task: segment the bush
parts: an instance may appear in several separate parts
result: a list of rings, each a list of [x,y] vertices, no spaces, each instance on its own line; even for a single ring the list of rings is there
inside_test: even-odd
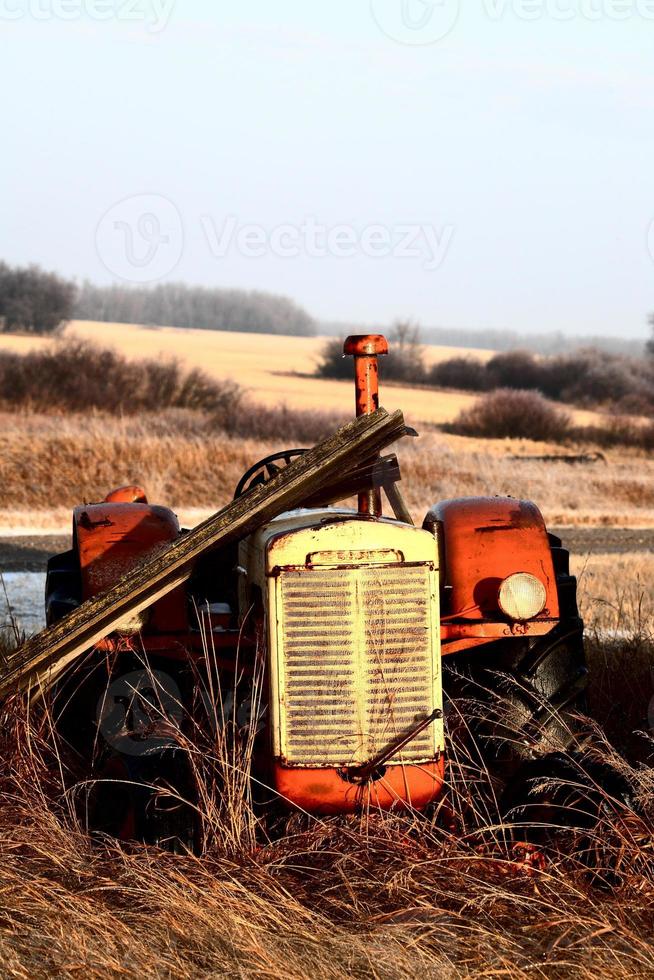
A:
[[[242,397],[242,390],[236,383],[216,381],[198,369],[188,370],[174,360],[159,361],[152,359],[129,361],[114,350],[99,348],[84,342],[69,343],[62,340],[46,350],[36,350],[23,355],[0,351],[0,405],[8,409],[27,408],[37,411],[83,412],[93,408],[113,414],[128,415],[167,408],[198,409],[226,417],[233,411]]]
[[[433,386],[473,391],[486,391],[489,386],[488,374],[484,363],[472,357],[455,357],[433,365],[429,373],[428,380]]]
[[[454,422],[443,428],[455,434],[488,438],[527,438],[542,441],[563,441],[570,437],[571,419],[568,414],[550,403],[541,395],[535,392],[509,389],[499,389],[481,397],[470,407],[462,411]]]
[[[513,351],[497,354],[484,365],[477,361],[458,357],[438,364],[432,369],[430,380],[433,384],[475,391],[505,388],[536,391],[553,400],[590,406],[618,406],[622,412],[650,413],[654,408],[654,366],[636,359],[608,353],[592,348],[556,357],[539,359],[527,351]]]
[[[586,350],[565,358],[556,358],[549,364],[550,386],[553,397],[582,404],[597,405],[620,402],[627,397],[636,394],[644,394],[648,381],[637,363],[625,358],[594,350]]]
[[[321,358],[316,369],[316,373],[319,377],[337,379],[351,379],[353,376],[353,369],[351,359],[343,355],[343,350],[344,338],[335,338],[327,340],[321,353]]]
[[[0,261],[0,331],[7,332],[15,331],[38,334],[54,333],[71,317],[76,291],[74,283],[65,280],[53,273],[46,272],[34,265],[24,268],[13,268]]]
[[[571,436],[575,441],[594,444],[604,448],[623,447],[644,450],[648,452],[654,451],[654,423],[641,425],[628,418],[616,416],[606,420],[606,424],[578,427],[571,430]]]
[[[113,350],[96,347],[83,341],[69,344],[61,340],[52,348],[20,355],[0,351],[0,408],[7,410],[26,409],[47,413],[85,413],[92,409],[113,415],[126,416],[176,409],[188,410],[186,414],[158,416],[167,432],[171,425],[179,432],[183,430],[189,439],[202,438],[220,432],[235,438],[265,440],[277,437],[289,446],[312,445],[334,432],[348,418],[332,412],[295,410],[283,405],[267,406],[250,400],[236,383],[217,380],[196,369],[189,370],[175,360],[158,361],[151,359],[129,361]],[[158,427],[151,415],[148,425],[152,432]]]
[[[489,390],[500,388],[517,388],[527,390],[543,390],[546,372],[544,368],[545,362],[537,360],[532,353],[522,350],[515,350],[495,355],[485,365],[488,381],[487,386]]]

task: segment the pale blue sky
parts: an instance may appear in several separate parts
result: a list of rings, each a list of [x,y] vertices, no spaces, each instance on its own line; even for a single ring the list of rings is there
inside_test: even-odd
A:
[[[430,4],[403,0],[46,0],[0,0],[0,22],[3,137],[0,159],[0,257],[15,263],[34,261],[63,273],[100,281],[179,279],[211,285],[269,289],[292,295],[318,318],[386,324],[395,316],[411,315],[424,325],[646,335],[646,314],[654,308],[654,259],[648,250],[648,231],[654,216],[654,0],[461,0]],[[147,247],[164,243],[151,264]]]

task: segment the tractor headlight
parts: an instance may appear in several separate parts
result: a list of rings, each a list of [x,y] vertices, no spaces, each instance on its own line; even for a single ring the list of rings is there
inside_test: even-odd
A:
[[[513,620],[522,621],[532,619],[541,613],[545,606],[547,596],[545,587],[539,579],[528,573],[520,572],[511,575],[504,579],[499,589],[499,604],[502,611]]]

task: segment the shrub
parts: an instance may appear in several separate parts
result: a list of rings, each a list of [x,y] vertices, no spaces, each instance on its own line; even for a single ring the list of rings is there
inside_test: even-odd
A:
[[[537,360],[532,353],[522,350],[517,350],[498,354],[491,358],[485,365],[488,380],[487,388],[491,389],[504,388],[515,388],[527,390],[543,390],[544,374],[544,362]]]
[[[637,363],[626,358],[591,349],[564,358],[555,358],[549,365],[551,395],[560,399],[584,404],[597,405],[618,402],[635,393],[642,393],[647,384],[647,379],[642,373]]]
[[[484,365],[471,359],[458,357],[440,363],[432,369],[429,379],[432,384],[475,391],[505,388],[536,391],[553,400],[590,406],[617,405],[622,412],[650,413],[654,408],[654,365],[632,358],[611,354],[591,348],[551,358],[538,358],[527,351],[513,351],[497,354]]]
[[[486,391],[490,385],[486,368],[483,362],[471,357],[455,357],[433,365],[428,376],[429,383],[435,386],[470,391]]]
[[[467,409],[463,410],[454,422],[444,429],[456,434],[486,438],[527,438],[544,441],[563,441],[569,437],[571,429],[571,419],[568,414],[550,403],[542,396],[536,392],[508,389],[499,389],[483,396]]]
[[[604,448],[622,447],[640,449],[649,452],[654,451],[654,422],[643,425],[639,424],[632,419],[621,416],[615,416],[606,420],[606,424],[578,427],[571,430],[571,437],[576,441],[595,444]]]
[[[327,340],[321,353],[321,359],[318,364],[316,370],[316,374],[320,377],[336,379],[351,379],[353,374],[353,369],[350,359],[343,355],[343,350],[344,338],[334,338]]]
[[[334,412],[294,410],[284,405],[265,406],[248,398],[236,383],[217,380],[196,369],[188,370],[175,360],[158,361],[151,359],[129,361],[114,350],[99,348],[83,341],[70,344],[60,341],[52,348],[21,355],[0,351],[0,407],[10,410],[25,409],[48,413],[85,413],[91,410],[125,416],[179,409],[187,411],[159,417],[165,430],[183,431],[189,439],[202,438],[220,432],[237,438],[262,440],[279,439],[289,446],[310,446],[326,437],[348,419]],[[157,429],[156,419],[150,416],[149,427],[152,432]]]
[[[5,332],[16,331],[39,334],[56,332],[71,316],[76,290],[74,283],[63,279],[55,274],[47,272],[34,265],[23,268],[13,268],[0,261],[0,330]]]
[[[10,409],[27,408],[38,411],[84,411],[96,409],[113,414],[131,415],[139,412],[173,408],[197,409],[226,416],[234,410],[242,396],[242,390],[236,383],[214,380],[198,369],[188,370],[174,360],[159,361],[152,359],[129,361],[114,350],[96,347],[88,343],[59,341],[52,348],[32,351],[23,355],[0,351],[0,405]]]

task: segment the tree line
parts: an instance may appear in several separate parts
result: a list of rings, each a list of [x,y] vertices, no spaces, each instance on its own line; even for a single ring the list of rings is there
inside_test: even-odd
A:
[[[308,336],[315,333],[315,322],[304,309],[287,297],[260,291],[211,288],[180,283],[160,284],[152,287],[116,285],[100,286],[84,280],[81,285],[34,265],[15,268],[0,260],[0,332],[47,334],[56,333],[69,319],[80,319],[219,330]]]
[[[176,283],[159,284],[151,287],[141,287],[117,285],[100,286],[84,281],[79,288],[75,306],[75,318],[91,320],[256,333],[269,333],[307,336],[315,333],[315,324],[311,316],[295,302],[284,296],[258,291],[212,288]]]

